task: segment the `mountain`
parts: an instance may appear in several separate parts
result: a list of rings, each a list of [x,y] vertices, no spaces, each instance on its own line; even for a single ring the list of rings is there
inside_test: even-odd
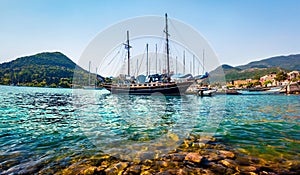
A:
[[[83,78],[81,79],[88,79],[88,72],[78,66],[69,58],[63,54],[59,52],[45,52],[29,56],[21,57],[9,62],[0,64],[0,84],[8,85],[12,84],[16,85],[33,86],[68,87],[72,86],[71,85],[74,73],[76,70],[77,75],[81,75]]]
[[[224,65],[221,65],[220,69],[221,68],[224,70],[229,71],[236,70],[240,70],[240,68],[236,68],[232,66],[226,64],[222,64]]]
[[[296,70],[300,71],[300,54],[296,54],[294,55],[282,56],[278,56],[265,59],[258,61],[251,62],[245,65],[238,66],[236,67],[242,69],[259,68],[267,68],[276,67],[280,67],[287,70]]]
[[[13,85],[36,86],[65,87],[69,87],[72,85],[72,81],[84,86],[88,84],[88,72],[75,64],[70,58],[59,52],[44,52],[29,56],[18,58],[15,60],[5,63],[0,64],[0,84],[8,85],[15,84]],[[224,75],[227,82],[230,81],[240,79],[256,79],[272,72],[288,71],[293,70],[300,70],[300,54],[295,55],[273,57],[248,63],[248,64],[235,67],[226,64],[222,65],[210,72],[210,82],[224,82]],[[76,72],[76,80],[72,77]]]
[[[276,72],[277,73],[281,71],[285,71],[298,70],[300,71],[300,54],[296,54],[298,55],[281,56],[273,57],[265,59],[258,61],[251,62],[245,65],[237,66],[235,67],[228,65],[225,64],[218,67],[214,70],[210,72],[211,80],[211,82],[220,82],[227,80],[226,81],[228,82],[233,80],[254,79],[258,79],[263,76],[272,72]],[[224,80],[224,76],[225,76],[225,80]]]
[[[74,69],[76,66],[76,64],[69,58],[63,54],[59,52],[42,52],[44,53],[39,53],[35,55],[22,57],[7,63],[0,64],[0,69],[6,68],[10,68],[27,67],[33,65],[53,66],[62,67],[70,69]]]

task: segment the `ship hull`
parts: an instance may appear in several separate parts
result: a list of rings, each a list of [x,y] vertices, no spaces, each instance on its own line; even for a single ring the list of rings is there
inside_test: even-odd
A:
[[[105,88],[111,92],[113,94],[122,94],[141,95],[155,95],[155,94],[159,95],[159,94],[176,96],[184,94],[188,87],[192,84],[193,84],[192,80],[187,82],[175,83],[163,83],[159,84],[151,83],[153,84],[133,85],[128,86],[124,85],[117,85],[107,84],[103,86]]]

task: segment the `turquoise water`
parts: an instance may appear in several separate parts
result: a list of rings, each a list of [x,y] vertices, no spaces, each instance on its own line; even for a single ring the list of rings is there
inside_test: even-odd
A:
[[[217,96],[210,98],[203,98],[191,95],[180,97],[111,95],[105,90],[94,91],[82,90],[0,86],[0,173],[8,174],[13,173],[40,173],[46,172],[51,174],[69,166],[75,162],[91,157],[100,153],[113,155],[132,160],[138,156],[146,158],[157,156],[175,148],[191,133],[216,137],[233,149],[249,155],[260,157],[276,163],[279,158],[287,160],[300,160],[300,96],[292,95],[260,95],[238,96]]]

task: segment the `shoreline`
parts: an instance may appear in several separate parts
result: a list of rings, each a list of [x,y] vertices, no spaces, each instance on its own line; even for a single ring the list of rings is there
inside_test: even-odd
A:
[[[266,95],[264,94],[243,94],[237,91],[259,92],[266,92],[266,90],[257,90],[257,91],[246,89],[228,89],[226,90],[220,91],[216,91],[216,95]],[[94,87],[88,88],[80,87],[82,88],[76,87],[58,87],[40,86],[28,86],[10,85],[6,85],[0,84],[0,86],[11,87],[26,87],[39,88],[43,88],[60,89],[75,89],[92,90],[100,90],[105,89],[102,87]],[[298,90],[291,92],[287,92],[273,93],[273,95],[283,94],[290,95],[300,95],[300,90]],[[187,91],[183,94],[188,95],[198,95],[198,92],[192,91]]]

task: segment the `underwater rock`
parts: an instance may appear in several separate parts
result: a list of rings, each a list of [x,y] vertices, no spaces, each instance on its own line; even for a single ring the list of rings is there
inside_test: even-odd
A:
[[[191,147],[199,149],[204,148],[205,148],[206,144],[205,143],[201,143],[200,141],[200,143],[196,142],[193,142],[191,146]]]
[[[227,169],[227,168],[223,166],[220,164],[212,163],[210,169],[215,172],[221,174],[225,174]]]
[[[223,165],[229,168],[234,169],[235,169],[237,165],[235,161],[230,159],[226,159],[218,161]]]
[[[148,170],[141,172],[141,175],[152,175],[156,172],[153,170]]]
[[[237,164],[244,166],[249,166],[250,165],[250,161],[249,157],[243,156],[236,156],[238,157],[234,160],[238,163]]]
[[[206,156],[208,161],[218,161],[223,159],[224,158],[216,154],[212,153],[210,155]]]
[[[189,174],[187,170],[183,169],[179,169],[178,171],[177,169],[177,174],[180,175],[188,175]]]
[[[139,165],[134,165],[129,167],[128,167],[124,173],[122,174],[127,175],[137,175],[141,173],[141,166]]]
[[[115,158],[109,157],[94,156],[89,160],[73,164],[61,172],[61,174],[108,174],[112,175],[117,174],[131,175],[140,174],[144,175],[161,174],[165,175],[174,174],[184,175],[195,174],[205,174],[209,175],[220,174],[240,174],[255,175],[290,174],[299,174],[300,165],[299,161],[291,161],[281,158],[276,159],[277,164],[272,164],[272,162],[264,159],[248,155],[235,149],[234,151],[227,146],[216,141],[214,142],[210,140],[206,143],[201,143],[196,141],[207,141],[205,137],[202,139],[191,137],[182,144],[186,144],[187,148],[179,147],[160,157],[144,159],[137,162],[133,161],[129,162]]]
[[[238,169],[242,172],[256,172],[257,170],[257,168],[253,166],[239,166]]]
[[[185,157],[185,159],[184,160],[196,163],[200,163],[203,157],[199,155],[201,154],[197,153],[188,153]]]
[[[124,170],[129,164],[128,162],[120,162],[115,164],[114,164],[105,170],[105,173],[108,175],[113,175],[118,174],[123,172]]]
[[[86,169],[82,171],[83,172],[79,174],[88,175],[92,175],[97,171],[97,167],[93,166],[89,167]]]
[[[175,153],[170,155],[170,160],[175,161],[183,161],[185,158],[187,153],[183,153],[179,154],[180,153]]]
[[[219,151],[220,155],[221,156],[225,158],[231,158],[231,159],[235,157],[235,154],[233,152],[222,150]]]

